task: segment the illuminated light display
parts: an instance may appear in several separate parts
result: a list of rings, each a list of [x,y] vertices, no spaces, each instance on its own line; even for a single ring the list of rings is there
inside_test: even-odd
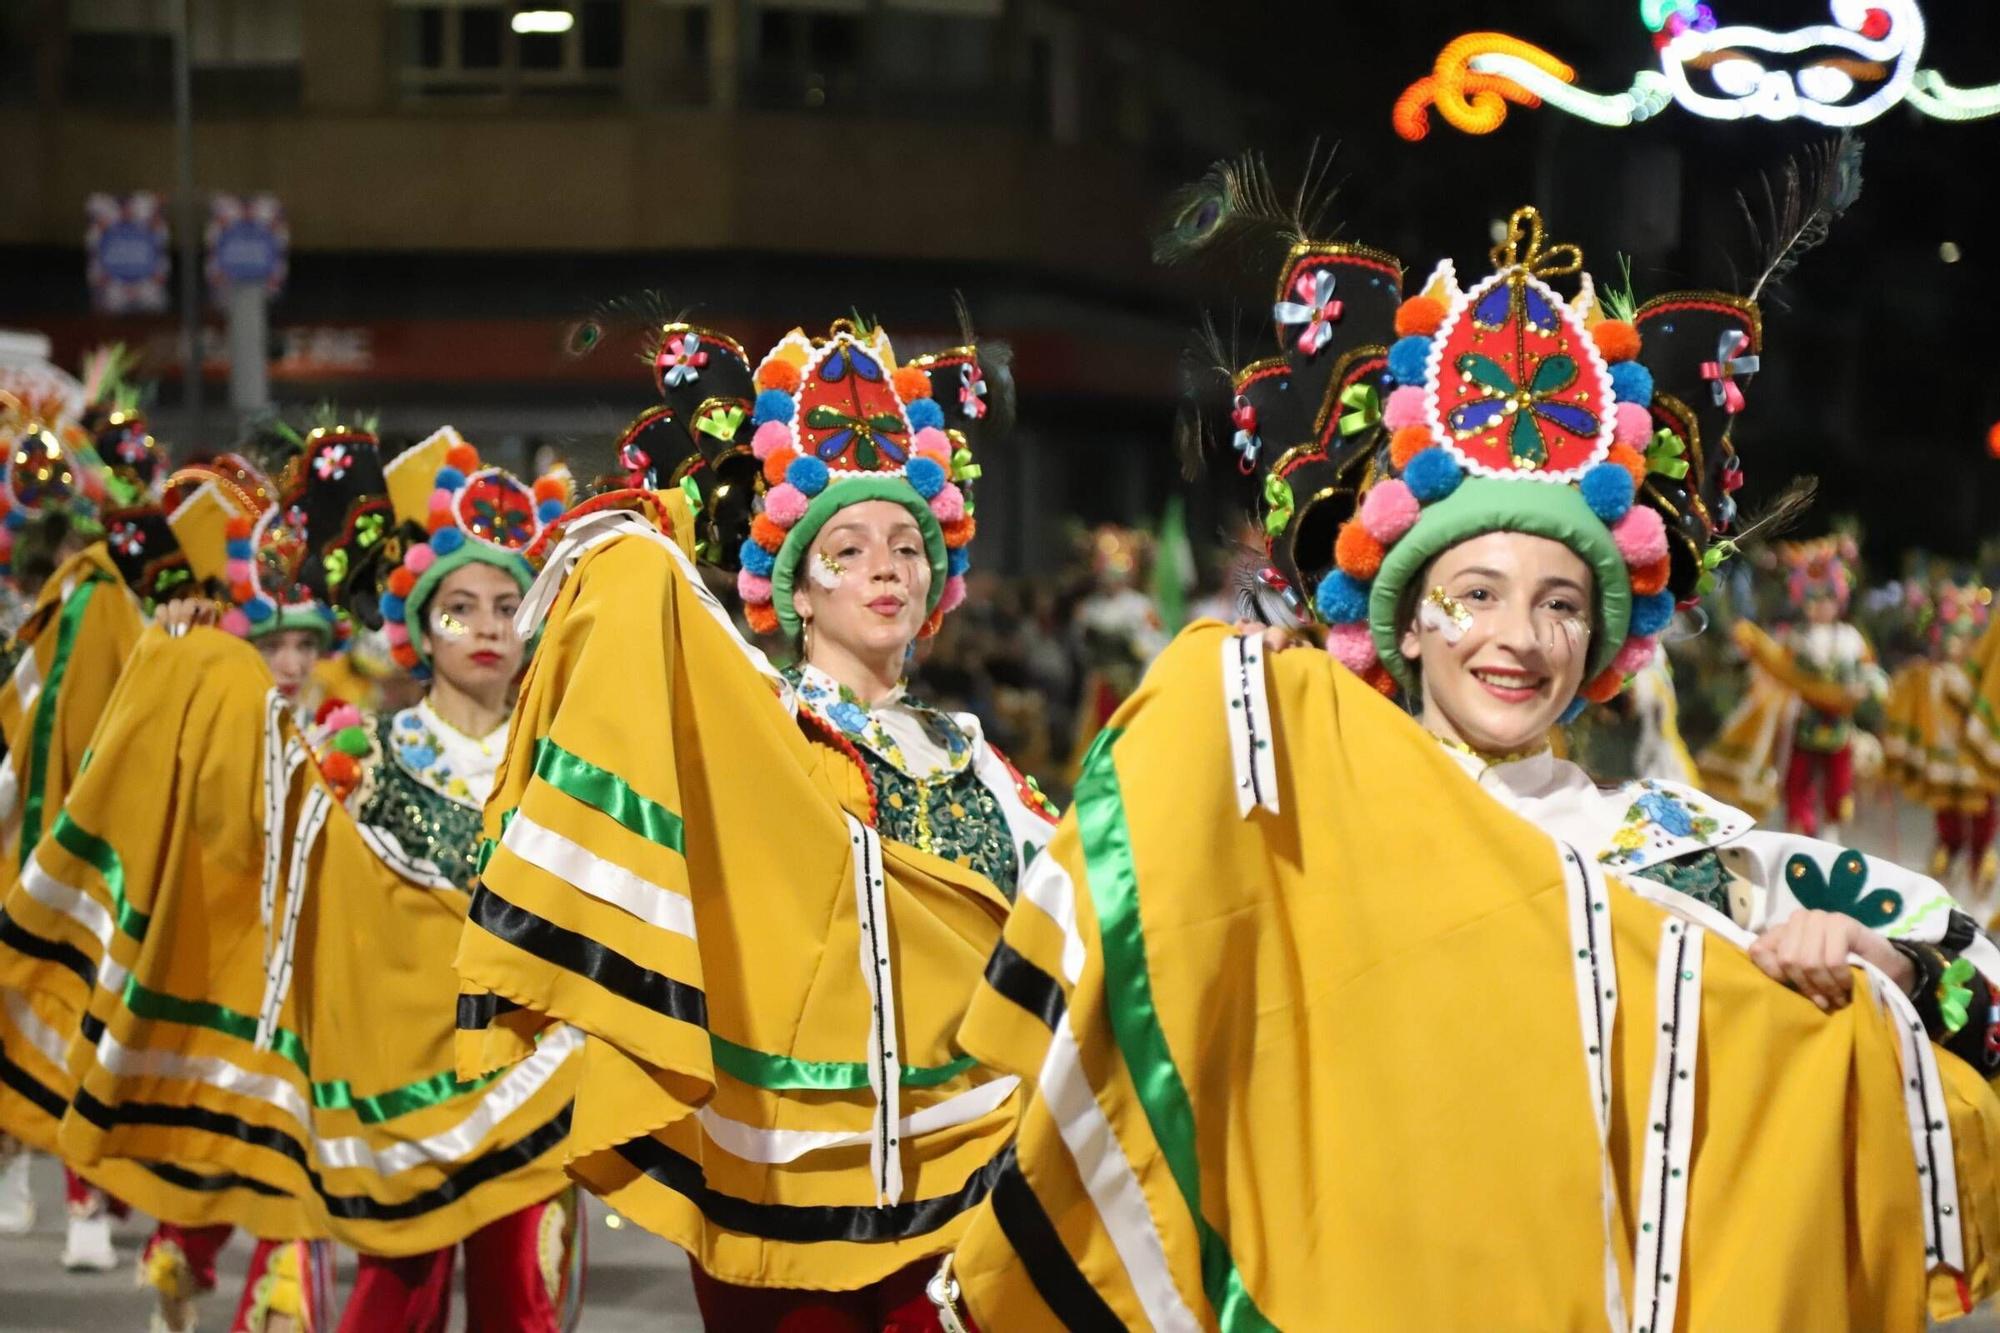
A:
[[[1927,33],[1916,0],[1829,0],[1830,21],[1782,31],[1719,22],[1712,6],[1695,0],[1640,0],[1640,18],[1653,35],[1661,66],[1639,70],[1623,92],[1599,93],[1575,87],[1575,70],[1551,53],[1505,33],[1477,32],[1458,37],[1441,51],[1430,73],[1412,83],[1396,101],[1392,119],[1401,137],[1415,141],[1428,134],[1431,111],[1464,133],[1488,134],[1505,122],[1509,103],[1531,108],[1544,105],[1607,127],[1623,127],[1651,118],[1673,103],[1708,119],[1803,120],[1840,129],[1872,121],[1896,105],[1908,105],[1937,120],[1964,121],[2000,114],[2000,83],[1962,89],[1920,65]]]

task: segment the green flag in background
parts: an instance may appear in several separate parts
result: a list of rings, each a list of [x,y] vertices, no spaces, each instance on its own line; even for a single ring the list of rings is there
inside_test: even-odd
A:
[[[1163,627],[1169,635],[1178,632],[1187,622],[1187,598],[1197,581],[1193,550],[1187,535],[1184,500],[1178,493],[1169,497],[1163,510],[1156,533],[1152,597]]]

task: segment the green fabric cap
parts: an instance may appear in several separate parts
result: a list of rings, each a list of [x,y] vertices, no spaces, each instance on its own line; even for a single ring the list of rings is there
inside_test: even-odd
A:
[[[786,635],[797,639],[802,624],[791,602],[796,570],[812,542],[833,514],[846,507],[871,500],[889,500],[908,510],[923,535],[932,575],[925,614],[934,611],[942,597],[948,573],[948,555],[940,525],[927,503],[904,477],[868,475],[842,478],[837,472],[820,494],[813,498],[801,519],[791,528],[774,560],[772,576],[772,606]]]
[[[313,632],[321,638],[323,646],[332,642],[336,636],[333,614],[322,604],[315,602],[311,604],[280,606],[275,614],[262,622],[251,622],[249,637],[252,641],[278,631],[301,630]]]
[[[1560,542],[1580,556],[1592,569],[1602,631],[1592,646],[1584,677],[1586,683],[1602,672],[1627,638],[1632,602],[1630,575],[1605,523],[1595,515],[1574,485],[1468,476],[1449,497],[1424,507],[1416,524],[1387,551],[1370,591],[1369,625],[1379,658],[1406,693],[1414,698],[1419,688],[1418,672],[1402,657],[1396,613],[1405,586],[1437,555],[1464,541],[1493,532],[1518,531]]]
[[[404,624],[409,633],[409,641],[421,664],[428,667],[431,661],[423,644],[423,608],[443,580],[452,572],[474,562],[489,564],[511,574],[524,592],[531,586],[535,574],[523,555],[468,536],[456,551],[436,558],[415,582],[408,597],[404,599]]]

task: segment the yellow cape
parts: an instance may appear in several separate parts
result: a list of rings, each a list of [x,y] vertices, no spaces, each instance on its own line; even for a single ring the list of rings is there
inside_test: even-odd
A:
[[[1286,653],[1268,663],[1269,712],[1249,733],[1273,753],[1258,790],[1277,806],[1241,815],[1229,721],[1242,698],[1223,660],[1230,634],[1212,621],[1184,632],[1106,730],[1060,831],[1030,873],[961,1035],[965,1049],[1032,1086],[1015,1150],[954,1260],[971,1310],[983,1328],[1408,1329],[1923,1329],[1927,1286],[1925,1211],[1963,1212],[1968,1293],[1988,1289],[1986,1248],[2000,1231],[1991,1167],[2000,1105],[1964,1064],[1940,1055],[1960,1190],[1926,1208],[1906,1108],[1900,1039],[1865,984],[1855,1005],[1830,1016],[1763,976],[1740,951],[1610,881],[1492,801],[1405,714],[1318,654]],[[1959,1310],[1958,1274],[1938,1269],[1940,1309]]]
[[[0,854],[10,876],[44,833],[71,787],[115,683],[145,625],[136,601],[126,588],[101,540],[68,559],[50,576],[16,638],[21,653],[11,674],[0,685],[0,738],[5,742],[5,774],[0,783],[13,793],[0,812]]]
[[[390,872],[326,791],[254,648],[215,630],[198,630],[177,641],[156,630],[143,637],[109,706],[87,770],[6,900],[0,955],[0,1128],[59,1153],[89,1178],[144,1211],[180,1224],[233,1223],[264,1237],[330,1236],[365,1252],[400,1256],[448,1246],[486,1223],[558,1193],[580,1036],[556,1029],[504,1076],[461,1083],[451,1072],[456,981],[447,964],[467,911],[465,894],[418,887]]]
[[[950,1041],[1008,907],[989,882],[954,863],[875,837],[864,771],[844,752],[803,732],[715,604],[691,584],[693,565],[655,532],[625,531],[585,550],[557,592],[523,687],[486,823],[493,848],[457,958],[464,985],[460,1073],[481,1072],[516,1056],[522,1036],[557,1018],[589,1033],[570,1152],[572,1174],[625,1215],[685,1248],[705,1271],[734,1284],[856,1289],[955,1243],[1013,1128],[1012,1086],[961,1058]]]

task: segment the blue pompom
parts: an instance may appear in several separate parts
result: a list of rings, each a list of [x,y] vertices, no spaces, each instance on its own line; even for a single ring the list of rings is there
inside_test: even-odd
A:
[[[392,593],[384,593],[379,600],[378,606],[383,618],[390,620],[401,621],[405,619],[406,611],[404,599]]]
[[[1559,716],[1558,721],[1559,725],[1567,725],[1575,721],[1588,705],[1588,700],[1579,695],[1570,702]]]
[[[1448,497],[1456,490],[1464,475],[1458,463],[1448,451],[1441,447],[1434,446],[1419,452],[1410,459],[1403,472],[1403,480],[1421,504],[1431,504]]]
[[[1320,583],[1315,593],[1315,606],[1322,620],[1330,625],[1365,621],[1367,617],[1370,589],[1368,585],[1357,580],[1343,571],[1336,570],[1329,573]]]
[[[765,389],[759,393],[753,408],[753,425],[760,425],[772,421],[790,423],[796,414],[796,405],[792,396],[779,389]]]
[[[540,501],[537,506],[536,513],[539,522],[545,524],[550,523],[561,517],[565,507],[560,499],[550,498]]]
[[[10,530],[19,531],[27,525],[27,516],[25,511],[16,509],[7,513],[5,520],[6,525]]]
[[[263,598],[256,598],[245,604],[242,608],[247,619],[254,623],[261,623],[272,618],[275,609],[273,603]]]
[[[965,547],[949,550],[947,572],[948,577],[962,576],[968,571],[970,563],[969,548]]]
[[[1631,473],[1624,467],[1614,463],[1603,463],[1589,469],[1580,480],[1579,489],[1588,506],[1597,517],[1608,525],[1622,519],[1633,503],[1634,488]]]
[[[440,557],[447,556],[459,550],[464,541],[464,534],[457,527],[444,527],[432,533],[429,538],[429,544],[433,552]]]
[[[1628,402],[1644,407],[1651,405],[1654,392],[1654,383],[1651,371],[1642,363],[1637,361],[1626,361],[1610,366],[1610,379],[1616,399],[1621,403]]]
[[[228,558],[249,560],[253,556],[252,542],[247,538],[232,538],[225,543],[225,551]]]
[[[943,428],[945,419],[942,409],[934,399],[919,399],[907,404],[906,412],[912,431],[927,428]]]
[[[1654,637],[1664,631],[1671,621],[1675,610],[1675,599],[1671,592],[1663,591],[1650,595],[1636,596],[1633,601],[1628,632],[1631,636]]]
[[[739,560],[742,568],[754,576],[769,577],[774,567],[775,556],[753,540],[745,539],[740,547]]]
[[[809,498],[817,496],[829,482],[829,470],[823,461],[811,455],[803,455],[791,461],[786,470],[786,481]]]
[[[933,498],[941,491],[947,480],[944,468],[932,458],[917,456],[911,458],[906,467],[906,476],[912,487],[926,500]]]
[[[448,465],[439,469],[434,480],[434,488],[456,491],[465,485],[466,478],[463,472],[457,468]]]
[[[1388,358],[1389,373],[1399,385],[1411,386],[1423,383],[1427,372],[1427,363],[1432,345],[1430,338],[1416,335],[1399,338],[1389,349]]]

